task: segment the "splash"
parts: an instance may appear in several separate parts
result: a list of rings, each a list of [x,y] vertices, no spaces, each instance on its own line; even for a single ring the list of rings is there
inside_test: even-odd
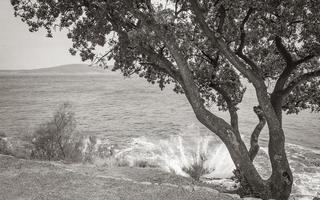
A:
[[[194,126],[189,126],[187,130],[178,135],[172,136],[167,139],[153,139],[142,137],[134,139],[128,147],[120,151],[116,154],[116,157],[128,161],[129,165],[133,166],[144,161],[148,163],[152,166],[156,166],[161,168],[165,171],[174,173],[186,177],[190,176],[187,169],[191,169],[200,166],[205,173],[201,175],[204,178],[216,179],[229,178],[234,174],[232,172],[235,167],[228,152],[227,148],[214,137],[200,134],[198,129]]]

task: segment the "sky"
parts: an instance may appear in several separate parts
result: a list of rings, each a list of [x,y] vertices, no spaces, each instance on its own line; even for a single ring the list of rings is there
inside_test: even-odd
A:
[[[80,56],[71,56],[68,50],[72,45],[72,42],[66,37],[66,32],[53,32],[53,38],[45,38],[46,32],[42,31],[34,33],[29,32],[27,25],[22,22],[19,18],[14,17],[13,10],[9,0],[0,0],[0,70],[7,69],[11,70],[22,69],[31,69],[51,67],[60,65],[69,64],[82,63]]]

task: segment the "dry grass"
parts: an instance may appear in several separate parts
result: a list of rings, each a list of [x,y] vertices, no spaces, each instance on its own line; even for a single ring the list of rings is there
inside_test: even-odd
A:
[[[198,200],[232,200],[233,198],[227,195],[219,194],[216,190],[202,189],[195,189],[191,186],[185,187],[174,185],[175,182],[166,184],[172,175],[157,171],[155,169],[137,168],[115,168],[114,172],[111,168],[106,168],[105,171],[99,171],[93,167],[87,167],[83,165],[64,165],[60,163],[48,162],[42,162],[17,159],[12,157],[0,155],[0,199],[39,199],[54,200],[58,199],[79,200],[84,200],[88,199],[101,200],[105,199],[112,200],[117,200],[121,199],[126,200]],[[157,182],[159,177],[162,182]],[[153,181],[145,178],[150,177]],[[116,175],[121,178],[115,177]]]

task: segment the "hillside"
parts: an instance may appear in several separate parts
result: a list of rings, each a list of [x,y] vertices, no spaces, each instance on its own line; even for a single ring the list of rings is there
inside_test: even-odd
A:
[[[236,196],[220,193],[216,190],[206,187],[193,185],[189,179],[184,178],[162,172],[156,169],[119,167],[114,168],[110,167],[98,167],[91,165],[87,165],[77,164],[69,165],[58,162],[42,162],[19,159],[9,156],[0,155],[0,199],[8,200],[29,199],[42,199],[51,200],[62,199],[75,200],[85,200],[89,199],[94,200],[106,199],[111,200],[185,200],[191,200],[195,199],[200,200],[238,200]]]
[[[105,73],[111,71],[109,70],[105,70],[99,67],[95,67],[84,64],[71,64],[67,65],[64,65],[52,67],[36,69],[24,70],[0,70],[0,73],[4,73],[6,74],[10,73],[11,74],[15,73],[22,74],[20,73],[27,74],[79,74],[98,73]]]
[[[57,66],[53,67],[36,69],[30,70],[25,70],[28,71],[36,73],[87,73],[100,71],[102,70],[96,67],[92,67],[88,65],[84,64],[71,64],[69,65],[65,65]]]

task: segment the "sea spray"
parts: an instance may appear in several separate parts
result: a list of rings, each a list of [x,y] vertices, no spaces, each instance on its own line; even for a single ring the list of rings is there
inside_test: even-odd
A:
[[[153,139],[142,137],[133,139],[129,147],[119,151],[116,157],[120,157],[128,161],[129,165],[132,166],[142,161],[146,161],[151,165],[159,167],[168,172],[172,172],[182,176],[190,176],[185,170],[201,164],[201,165],[206,173],[202,177],[213,179],[224,178],[231,178],[233,174],[232,172],[235,167],[232,161],[225,145],[218,141],[217,137],[205,135],[201,135],[196,131],[191,134],[190,129],[194,129],[191,125],[191,128],[189,127],[189,131],[183,132],[179,135],[171,136],[167,139]]]

